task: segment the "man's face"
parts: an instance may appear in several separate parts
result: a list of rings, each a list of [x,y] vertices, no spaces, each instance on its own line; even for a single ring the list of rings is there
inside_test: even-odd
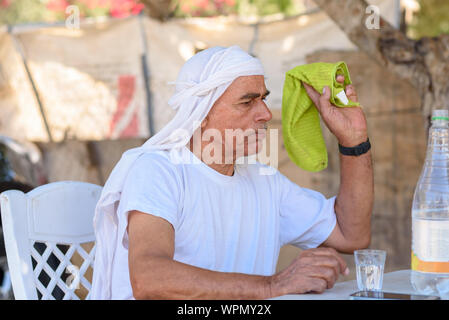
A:
[[[220,144],[227,159],[232,156],[234,160],[240,156],[247,156],[259,152],[266,132],[266,122],[272,118],[272,114],[265,103],[265,99],[269,93],[265,85],[264,76],[259,75],[255,76],[243,76],[236,78],[219,99],[215,103],[202,125],[203,139],[207,141],[209,136],[216,147]],[[206,133],[210,129],[220,132],[221,136],[221,141],[214,136]]]

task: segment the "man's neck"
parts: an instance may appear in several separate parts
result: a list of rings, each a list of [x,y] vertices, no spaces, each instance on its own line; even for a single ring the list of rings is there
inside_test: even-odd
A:
[[[220,173],[224,175],[231,176],[235,175],[234,174],[234,164],[219,164],[211,163],[213,164],[208,164],[208,166]]]
[[[227,163],[223,160],[222,163],[216,163],[214,162],[209,164],[204,162],[202,156],[202,151],[205,146],[206,145],[200,145],[196,148],[193,147],[193,143],[192,139],[188,145],[187,143],[187,148],[199,159],[204,163],[213,169],[221,174],[229,176],[233,176],[234,172],[234,168],[235,162],[234,160],[233,163]]]

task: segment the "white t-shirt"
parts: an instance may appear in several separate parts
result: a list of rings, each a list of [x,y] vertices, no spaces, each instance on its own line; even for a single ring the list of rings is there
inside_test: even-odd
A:
[[[128,266],[128,242],[127,227],[129,211],[136,210],[163,218],[173,226],[175,233],[175,243],[174,260],[195,266],[216,271],[263,275],[274,275],[280,249],[284,244],[291,244],[305,249],[317,247],[328,238],[336,223],[334,208],[335,197],[327,199],[319,192],[299,187],[276,170],[270,175],[260,173],[270,168],[259,163],[242,165],[236,165],[233,176],[222,175],[197,159],[187,147],[174,151],[157,151],[140,156],[131,169],[125,183],[118,209],[119,232],[113,264],[112,275],[112,299],[133,299]]]

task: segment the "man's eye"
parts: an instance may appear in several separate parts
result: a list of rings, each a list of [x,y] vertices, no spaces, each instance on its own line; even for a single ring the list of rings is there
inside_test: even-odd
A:
[[[248,105],[253,101],[251,100],[247,101],[242,103],[243,104]]]

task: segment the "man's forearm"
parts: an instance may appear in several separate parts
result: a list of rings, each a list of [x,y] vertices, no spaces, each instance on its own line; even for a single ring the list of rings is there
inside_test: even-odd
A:
[[[218,272],[196,267],[173,260],[161,257],[157,258],[152,257],[146,267],[137,274],[141,274],[138,279],[131,279],[135,298],[140,299],[266,299],[272,296],[270,285],[270,281],[271,277],[267,276],[252,275],[237,273]]]
[[[367,247],[370,241],[370,222],[374,196],[373,168],[372,164],[371,151],[359,156],[347,156],[340,154],[340,188],[335,205],[335,211],[340,229],[345,239],[351,243],[356,247]]]

